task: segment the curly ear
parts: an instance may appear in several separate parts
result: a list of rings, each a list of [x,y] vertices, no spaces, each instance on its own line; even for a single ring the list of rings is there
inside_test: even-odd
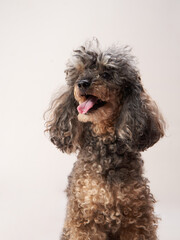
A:
[[[48,119],[49,119],[46,123],[46,129],[45,131],[49,133],[51,141],[58,147],[61,151],[69,153],[74,152],[79,148],[80,142],[80,135],[82,131],[82,123],[79,122],[77,118],[76,107],[76,103],[74,99],[73,88],[74,87],[69,87],[67,91],[66,91],[58,97],[53,101],[49,110],[48,111],[49,115]]]
[[[161,114],[158,109],[156,104],[144,90],[140,84],[137,85],[130,88],[128,87],[125,92],[124,102],[121,110],[119,119],[117,123],[117,128],[116,128],[119,139],[121,144],[125,145],[130,150],[143,151],[152,146],[162,137],[164,136],[165,123]]]

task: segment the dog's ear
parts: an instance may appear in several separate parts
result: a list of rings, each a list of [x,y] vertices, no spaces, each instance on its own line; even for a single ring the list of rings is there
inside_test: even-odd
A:
[[[73,87],[68,86],[68,89],[59,96],[55,98],[51,105],[50,109],[47,111],[48,115],[48,119],[46,123],[46,132],[48,132],[51,140],[61,151],[68,153],[74,152],[79,148],[81,139],[80,136],[82,132],[82,125],[83,124],[78,121],[77,116],[76,103],[74,98]]]
[[[160,138],[164,136],[165,123],[161,114],[158,109],[156,104],[145,91],[139,81],[137,85],[126,84],[123,90],[124,91],[123,104],[122,108],[120,112],[120,116],[117,122],[116,131],[117,129],[117,134],[121,144],[125,146],[130,150],[137,151],[143,151],[155,144]]]

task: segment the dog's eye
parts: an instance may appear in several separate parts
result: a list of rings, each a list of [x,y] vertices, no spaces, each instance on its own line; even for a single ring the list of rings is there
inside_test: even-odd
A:
[[[109,73],[105,72],[100,75],[100,76],[105,79],[107,80],[111,79],[111,75]]]
[[[89,67],[90,69],[94,69],[96,67],[96,63],[92,63]]]

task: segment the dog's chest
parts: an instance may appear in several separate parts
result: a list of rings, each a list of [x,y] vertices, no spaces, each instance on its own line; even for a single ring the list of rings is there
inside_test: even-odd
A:
[[[110,186],[102,175],[102,168],[100,164],[96,163],[88,164],[83,164],[82,166],[82,162],[78,161],[77,161],[71,174],[69,185],[68,189],[73,193],[74,199],[78,204],[78,206],[84,208],[82,209],[91,210],[95,210],[101,205],[106,205],[113,204],[113,196],[112,191]]]

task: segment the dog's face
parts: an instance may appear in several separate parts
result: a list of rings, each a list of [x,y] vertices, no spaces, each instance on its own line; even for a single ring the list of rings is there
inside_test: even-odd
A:
[[[120,50],[118,49],[114,50],[110,49],[104,52],[92,49],[88,50],[83,47],[79,49],[74,51],[74,59],[69,63],[69,67],[70,71],[67,69],[67,80],[69,85],[73,86],[74,90],[74,97],[78,104],[77,110],[78,118],[79,122],[91,122],[95,125],[96,124],[107,124],[108,126],[114,124],[120,113],[123,103],[123,98],[127,93],[133,86],[133,84],[140,84],[140,80],[138,77],[138,72],[135,68],[132,68],[130,56],[127,53],[127,49]],[[128,80],[128,75],[132,76]],[[73,79],[71,78],[72,74],[73,70]]]
[[[112,84],[114,77],[112,73],[98,64],[97,64],[92,67],[94,68],[80,69],[79,76],[75,83],[74,90],[74,94],[75,98],[79,105],[77,109],[78,111],[78,120],[82,122],[92,122],[93,124],[97,124],[111,119],[111,121],[115,118],[120,109],[121,104],[120,101],[121,100],[119,87]]]

